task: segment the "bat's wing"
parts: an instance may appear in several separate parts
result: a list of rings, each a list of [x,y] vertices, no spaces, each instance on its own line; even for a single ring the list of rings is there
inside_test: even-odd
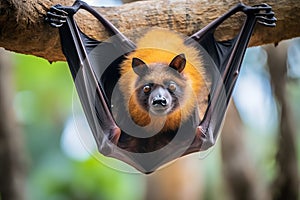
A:
[[[200,31],[189,38],[186,42],[191,44],[195,42],[200,45],[199,49],[206,58],[205,62],[212,76],[212,86],[210,102],[204,118],[201,122],[197,114],[193,115],[188,121],[182,125],[176,133],[164,134],[163,139],[158,136],[153,136],[149,138],[136,138],[133,133],[125,132],[116,122],[112,114],[112,94],[120,76],[118,67],[128,53],[132,52],[137,47],[108,21],[84,2],[77,0],[72,7],[57,5],[52,7],[48,13],[46,19],[53,26],[59,28],[63,52],[67,59],[76,87],[84,111],[100,152],[105,155],[119,159],[131,165],[143,173],[150,173],[162,165],[181,156],[189,153],[206,149],[214,144],[232,92],[238,73],[242,59],[255,23],[259,18],[261,23],[271,26],[274,24],[274,15],[266,4],[255,7],[247,7],[241,4],[210,24]],[[112,36],[106,41],[98,41],[89,37],[80,30],[75,22],[74,15],[80,9],[84,9],[89,12],[100,21]],[[236,38],[225,42],[217,42],[213,35],[216,28],[226,19],[238,11],[244,12],[247,16],[244,27]],[[155,142],[150,144],[158,145],[153,151],[130,151],[129,141],[138,140],[140,145],[147,141],[165,141],[164,146]],[[195,138],[195,130],[197,126],[197,135]]]
[[[210,94],[211,98],[203,120],[201,122],[196,131],[197,135],[193,143],[187,151],[186,154],[197,151],[205,150],[214,145],[218,136],[223,119],[237,79],[239,74],[242,61],[256,22],[269,27],[274,27],[275,25],[276,19],[272,10],[271,7],[266,4],[262,4],[254,6],[247,6],[241,3],[214,21],[207,26],[191,36],[185,43],[191,43],[196,42],[203,48],[199,51],[205,51],[210,56],[205,58],[209,60],[215,67],[211,67],[209,70],[212,77],[212,86]],[[245,14],[245,18],[244,23],[237,36],[229,40],[221,42],[217,41],[214,36],[216,29],[228,18],[237,13],[237,12],[241,12]]]

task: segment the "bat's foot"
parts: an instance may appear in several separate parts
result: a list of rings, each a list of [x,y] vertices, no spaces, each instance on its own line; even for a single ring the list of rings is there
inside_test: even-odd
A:
[[[271,27],[275,27],[277,19],[276,20],[275,15],[273,11],[272,10],[271,6],[270,6],[267,4],[259,4],[261,5],[257,5],[253,7],[256,8],[260,11],[256,15],[258,22],[259,23],[263,25]]]
[[[47,14],[45,18],[45,21],[48,23],[53,27],[58,28],[62,26],[63,26],[64,22],[65,24],[67,20],[68,11],[67,13],[60,4],[58,4],[56,5],[51,7],[49,11],[48,10]]]
[[[272,7],[267,4],[263,3],[265,4],[261,4],[250,7],[245,7],[244,10],[245,13],[250,13],[255,15],[258,23],[269,27],[275,27],[277,19],[276,20],[275,15],[273,11],[272,12]]]

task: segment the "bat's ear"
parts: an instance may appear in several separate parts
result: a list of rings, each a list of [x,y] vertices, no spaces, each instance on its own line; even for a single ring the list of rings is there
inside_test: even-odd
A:
[[[171,64],[170,62],[169,66],[174,69],[180,73],[184,70],[186,63],[186,59],[184,54],[183,53],[178,55],[171,61]]]
[[[132,67],[134,72],[139,76],[141,76],[145,75],[146,71],[147,73],[148,67],[145,62],[138,58],[133,58],[132,61]]]

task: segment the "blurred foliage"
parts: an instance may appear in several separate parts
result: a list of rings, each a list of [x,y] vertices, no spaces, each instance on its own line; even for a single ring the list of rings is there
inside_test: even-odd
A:
[[[299,105],[300,99],[300,38],[296,38],[292,40],[291,39],[291,43],[288,49],[288,72],[289,84],[287,85],[287,89],[290,103],[292,112],[291,115],[293,115],[294,122],[296,133],[296,138],[298,162],[298,168],[300,172],[300,125],[299,121],[300,117],[300,103]]]
[[[95,158],[91,157],[83,161],[73,159],[65,155],[61,148],[61,135],[68,120],[72,114],[72,98],[74,90],[73,82],[66,63],[60,62],[51,64],[45,60],[36,57],[14,54],[15,63],[14,74],[16,93],[14,104],[19,122],[22,126],[26,142],[28,162],[27,197],[31,200],[45,199],[50,200],[64,200],[71,199],[75,200],[136,199],[142,199],[145,191],[145,176],[137,174],[124,173],[110,168],[102,164]],[[272,95],[272,90],[269,84],[269,75],[264,66],[266,61],[264,53],[258,48],[251,48],[247,52],[239,81],[235,90],[235,99],[242,118],[246,126],[246,144],[254,159],[258,174],[261,174],[266,183],[270,184],[276,174],[276,166],[275,159],[277,148],[278,116],[275,102]],[[205,188],[204,199],[218,199],[220,193],[214,191],[223,191],[222,180],[222,165],[220,157],[220,141],[204,160],[199,159],[199,173],[203,173]],[[290,80],[288,86],[288,93],[293,111],[297,133],[298,163],[300,160],[300,124],[296,122],[300,117],[300,85],[299,76],[296,72],[300,67],[296,57],[288,64],[295,73],[290,73]],[[299,40],[297,40],[291,54],[299,57]],[[254,101],[253,96],[257,97],[260,101]]]

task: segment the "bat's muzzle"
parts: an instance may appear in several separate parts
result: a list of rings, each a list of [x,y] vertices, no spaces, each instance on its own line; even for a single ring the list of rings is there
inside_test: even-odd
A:
[[[157,96],[159,97],[154,97],[152,101],[152,106],[160,106],[164,107],[167,106],[167,102],[168,103],[166,98],[162,96]]]

